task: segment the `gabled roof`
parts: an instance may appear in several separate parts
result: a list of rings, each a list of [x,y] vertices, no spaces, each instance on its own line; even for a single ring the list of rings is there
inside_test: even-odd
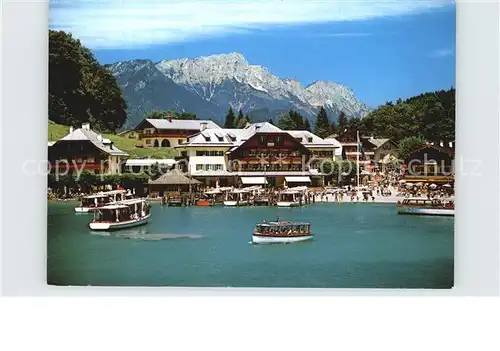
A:
[[[439,152],[445,153],[451,156],[454,156],[455,153],[453,149],[446,147],[442,147],[437,145],[427,144],[412,151],[408,154],[410,155],[416,152],[418,152],[427,148],[431,148],[436,150]]]
[[[67,135],[61,139],[57,141],[54,145],[56,145],[62,142],[73,141],[88,141],[95,145],[99,149],[104,152],[111,155],[118,156],[129,156],[127,153],[119,149],[115,146],[107,139],[103,139],[102,136],[90,129],[84,128],[80,128],[71,132]]]
[[[231,152],[257,133],[279,133],[288,134],[295,139],[301,137],[303,146],[309,147],[328,148],[334,147],[335,148],[341,147],[340,143],[334,139],[323,139],[308,131],[293,131],[283,130],[267,122],[261,123],[254,123],[242,129],[230,129],[220,128],[206,129],[202,132],[199,132],[188,137],[186,142],[177,146],[177,148],[202,146],[225,147],[232,147]],[[312,142],[309,142],[309,138],[312,138]]]
[[[253,132],[252,134],[256,132],[275,133],[281,133],[286,132],[275,126],[267,122],[263,122],[261,123],[255,123],[251,124],[245,128],[244,129],[244,130],[248,130]]]
[[[150,184],[173,185],[197,184],[202,183],[196,179],[192,179],[183,174],[179,169],[173,169],[162,175],[158,178],[154,180],[150,179],[148,182]]]
[[[333,138],[327,139],[323,139],[312,133],[308,131],[304,130],[291,130],[285,132],[289,133],[292,137],[296,138],[301,138],[301,143],[307,147],[329,147],[340,148],[341,144],[337,140]],[[312,139],[312,141],[308,140]]]
[[[211,120],[190,120],[170,119],[172,120],[166,119],[144,119],[135,129],[136,129],[144,123],[144,121],[148,122],[152,126],[157,129],[169,129],[190,130],[194,130],[199,131],[202,124],[206,124],[206,128],[209,129],[216,128],[220,127]]]
[[[376,139],[374,138],[369,138],[371,139],[368,139],[369,142],[377,147],[377,148],[381,146],[387,142],[391,140],[387,138]]]

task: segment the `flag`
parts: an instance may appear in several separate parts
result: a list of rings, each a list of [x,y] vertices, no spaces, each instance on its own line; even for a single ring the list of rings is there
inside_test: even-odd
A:
[[[358,130],[357,137],[357,143],[358,145],[357,150],[360,154],[361,152],[361,159],[365,160],[365,152],[359,137],[359,132]]]
[[[345,147],[342,146],[342,160],[346,160],[347,158],[346,154],[346,150]]]

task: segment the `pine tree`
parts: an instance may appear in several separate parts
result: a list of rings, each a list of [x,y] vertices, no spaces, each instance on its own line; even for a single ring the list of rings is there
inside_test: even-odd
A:
[[[344,111],[340,111],[338,119],[338,131],[340,134],[345,132],[347,127],[348,121],[348,120]]]
[[[249,121],[245,118],[247,117],[242,117],[244,118],[241,118],[238,122],[235,127],[239,129],[241,129],[245,128],[248,122]]]
[[[242,120],[245,120],[245,118],[241,108],[240,108],[237,116],[234,122],[234,127],[238,128],[238,125],[240,125]]]
[[[286,114],[282,115],[278,122],[277,127],[283,130],[295,130],[296,125],[295,123],[290,115],[291,114]]]
[[[331,125],[330,126],[330,134],[334,134],[338,133],[338,128],[336,123],[334,122],[336,121],[332,121]]]
[[[311,128],[309,120],[305,117],[304,116],[303,123],[303,128],[304,130],[311,131]]]
[[[294,123],[293,129],[296,130],[302,130],[304,129],[303,124],[303,119],[301,115],[297,112],[293,110],[291,110],[290,109],[289,114]]]
[[[269,123],[273,125],[274,125],[273,119],[271,117],[268,121],[268,123]]]
[[[327,137],[329,135],[330,125],[330,124],[326,111],[323,106],[322,106],[318,112],[315,123],[314,133],[320,137],[323,138]]]
[[[234,112],[231,106],[230,106],[226,115],[225,123],[224,124],[224,128],[234,128],[235,126],[235,117]]]

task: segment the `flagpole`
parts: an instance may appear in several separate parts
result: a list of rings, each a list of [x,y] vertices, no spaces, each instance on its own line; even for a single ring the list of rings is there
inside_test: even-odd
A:
[[[360,178],[359,169],[359,155],[361,151],[360,146],[359,130],[358,132],[357,130],[357,154],[356,152],[357,158],[357,187],[359,191],[359,176]]]

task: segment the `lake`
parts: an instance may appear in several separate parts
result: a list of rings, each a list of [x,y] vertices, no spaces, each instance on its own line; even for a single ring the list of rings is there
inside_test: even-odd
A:
[[[454,218],[397,215],[395,204],[347,203],[319,203],[299,208],[253,207],[230,208],[222,207],[168,207],[152,203],[152,216],[148,225],[107,233],[91,232],[88,226],[92,214],[74,214],[75,203],[49,203],[48,208],[48,283],[56,285],[135,286],[234,287],[347,288],[449,288],[453,287],[454,267]],[[255,245],[250,243],[252,231],[256,223],[263,220],[275,220],[278,216],[282,220],[309,221],[314,235],[313,241],[291,244]]]

